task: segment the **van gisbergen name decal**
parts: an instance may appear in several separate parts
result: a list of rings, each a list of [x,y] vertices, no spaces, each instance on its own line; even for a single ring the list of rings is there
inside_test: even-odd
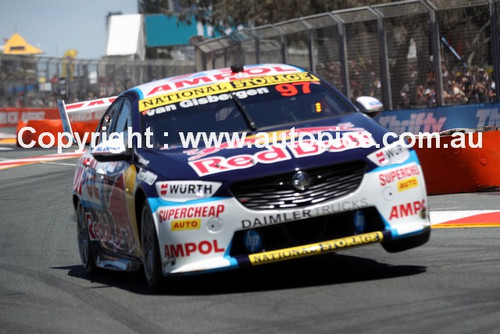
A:
[[[258,265],[281,261],[291,259],[317,255],[321,254],[372,243],[379,243],[383,241],[384,237],[382,232],[377,231],[353,236],[316,243],[301,246],[293,247],[271,251],[252,254],[248,255],[249,260],[251,265]]]
[[[139,110],[140,112],[166,105],[179,102],[184,100],[193,99],[204,97],[211,95],[224,93],[251,88],[255,88],[283,83],[304,82],[308,82],[319,81],[319,78],[307,72],[300,72],[298,73],[294,73],[271,76],[256,77],[228,82],[223,82],[174,92],[158,96],[150,97],[139,101]]]

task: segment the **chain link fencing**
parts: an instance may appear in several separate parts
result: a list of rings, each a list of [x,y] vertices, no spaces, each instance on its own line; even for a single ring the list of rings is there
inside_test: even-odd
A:
[[[196,67],[194,61],[164,60],[148,60],[142,61],[111,58],[95,60],[55,58],[31,56],[17,56],[0,54],[0,107],[57,107],[57,99],[64,99],[67,103],[117,95],[127,88],[157,79],[194,72]]]
[[[115,95],[127,88],[156,79],[237,64],[269,63],[280,62],[294,64],[316,72],[352,99],[360,95],[372,95],[383,101],[386,110],[392,110],[496,102],[498,98],[495,80],[500,74],[500,0],[408,0],[393,3],[329,12],[278,23],[235,31],[224,37],[193,42],[196,53],[196,61],[164,60],[147,60],[143,61],[106,58],[95,60],[0,55],[0,107],[55,107],[57,98],[71,102]]]
[[[497,102],[495,79],[499,77],[500,67],[500,0],[408,0],[393,3],[329,12],[269,25],[239,30],[220,38],[201,41],[196,44],[197,70],[211,69],[238,64],[248,64],[266,62],[283,62],[298,65],[317,73],[353,99],[361,95],[375,96],[383,101],[386,110],[391,110]]]

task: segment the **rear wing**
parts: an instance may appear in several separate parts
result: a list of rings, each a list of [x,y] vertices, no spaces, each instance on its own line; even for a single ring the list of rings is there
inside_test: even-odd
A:
[[[62,100],[57,101],[59,111],[62,122],[64,132],[69,133],[73,142],[75,141],[71,122],[86,122],[98,120],[100,119],[106,110],[113,102],[116,98],[116,96],[108,97],[92,100],[67,104]]]

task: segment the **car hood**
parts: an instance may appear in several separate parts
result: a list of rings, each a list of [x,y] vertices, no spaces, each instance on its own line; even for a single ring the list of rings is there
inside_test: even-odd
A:
[[[352,114],[310,122],[305,122],[286,127],[265,130],[255,135],[247,135],[242,147],[232,147],[227,143],[223,143],[220,147],[155,150],[139,150],[140,160],[145,168],[158,175],[161,179],[174,180],[188,180],[199,179],[215,181],[236,181],[273,175],[296,170],[300,170],[353,161],[365,161],[369,169],[376,167],[365,157],[382,147],[384,134],[388,131],[368,117],[360,113]],[[265,138],[272,142],[273,138],[277,138],[278,145],[271,147],[264,147]],[[286,146],[280,139],[287,138]],[[298,145],[299,141],[306,145]],[[322,144],[317,139],[323,139]]]

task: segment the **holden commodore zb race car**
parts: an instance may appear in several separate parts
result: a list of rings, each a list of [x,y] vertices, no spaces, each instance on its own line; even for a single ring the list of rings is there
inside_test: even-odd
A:
[[[67,116],[85,105],[104,111],[93,142],[80,159],[74,177],[73,194],[80,258],[87,272],[102,268],[123,271],[143,270],[149,285],[159,287],[167,276],[261,265],[342,250],[352,247],[379,243],[389,252],[401,251],[424,244],[430,235],[425,183],[416,153],[401,140],[376,123],[368,114],[383,107],[378,100],[368,97],[360,98],[355,105],[333,87],[315,74],[289,64],[258,64],[211,70],[159,80],[128,89],[116,97],[86,103],[59,105],[65,128],[71,127]]]

